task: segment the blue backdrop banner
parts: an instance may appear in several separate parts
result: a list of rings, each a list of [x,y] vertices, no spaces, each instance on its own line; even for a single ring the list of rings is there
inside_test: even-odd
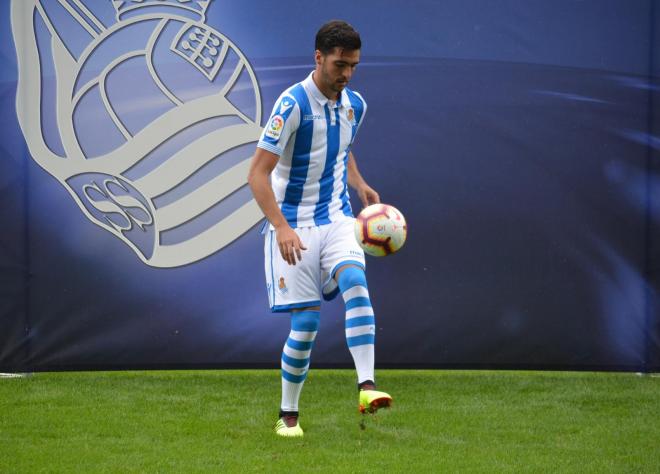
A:
[[[403,211],[409,226],[408,243],[397,255],[367,260],[367,273],[377,324],[377,366],[387,367],[553,368],[652,371],[660,370],[660,34],[660,8],[656,0],[572,0],[544,1],[422,0],[414,3],[338,0],[329,14],[326,2],[207,0],[13,0],[0,3],[0,112],[2,116],[0,182],[0,371],[76,369],[277,366],[289,328],[288,316],[269,312],[263,265],[262,215],[247,186],[247,170],[261,131],[279,93],[311,72],[317,27],[337,14],[355,26],[363,38],[362,58],[350,86],[364,96],[370,107],[353,149],[363,175],[384,201]],[[325,302],[311,366],[351,366],[344,337],[343,304]]]

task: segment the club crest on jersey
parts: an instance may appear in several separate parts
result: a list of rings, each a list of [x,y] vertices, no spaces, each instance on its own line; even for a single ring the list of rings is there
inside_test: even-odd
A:
[[[284,125],[284,118],[280,115],[275,115],[271,120],[269,124],[265,135],[273,139],[279,139],[282,130]]]
[[[225,200],[246,185],[250,156],[245,150],[233,167],[221,170],[207,164],[240,146],[256,142],[261,135],[261,92],[254,72],[243,52],[225,35],[207,23],[206,12],[213,0],[11,0],[11,25],[18,65],[15,111],[32,159],[64,187],[76,204],[83,218],[125,243],[145,265],[161,268],[178,267],[202,260],[229,245],[264,218],[254,198],[246,202]],[[211,216],[210,210],[223,201],[231,211],[227,216]],[[189,189],[190,176],[199,176],[199,182],[219,184]],[[198,126],[232,116],[232,125]],[[240,89],[240,99],[231,93]]]
[[[347,118],[351,125],[355,125],[356,121],[355,120],[355,115],[354,110],[353,108],[349,108],[347,112]]]

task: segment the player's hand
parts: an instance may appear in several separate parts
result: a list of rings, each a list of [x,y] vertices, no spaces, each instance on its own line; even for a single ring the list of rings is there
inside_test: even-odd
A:
[[[379,195],[376,191],[366,184],[365,184],[357,189],[359,197],[364,207],[374,204],[380,203],[380,199]]]
[[[296,256],[298,261],[302,261],[302,251],[307,249],[303,244],[296,232],[287,224],[275,229],[276,233],[277,242],[282,256],[287,263],[291,265],[296,265]]]

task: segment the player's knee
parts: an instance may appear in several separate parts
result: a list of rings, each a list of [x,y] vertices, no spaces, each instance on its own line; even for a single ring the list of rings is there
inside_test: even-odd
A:
[[[339,286],[341,291],[357,286],[362,286],[367,287],[366,276],[364,271],[362,268],[355,266],[348,266],[343,269],[343,271],[339,274],[337,282]]]
[[[306,311],[293,312],[291,315],[292,321],[292,329],[298,331],[304,331],[308,332],[317,331],[319,327],[320,321],[320,312],[317,310],[308,310]]]

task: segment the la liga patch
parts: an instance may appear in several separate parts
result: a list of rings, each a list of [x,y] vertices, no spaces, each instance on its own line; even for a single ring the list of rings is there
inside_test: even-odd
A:
[[[275,139],[279,139],[282,130],[284,125],[284,118],[280,115],[274,115],[271,119],[266,131],[265,135],[270,138]]]

